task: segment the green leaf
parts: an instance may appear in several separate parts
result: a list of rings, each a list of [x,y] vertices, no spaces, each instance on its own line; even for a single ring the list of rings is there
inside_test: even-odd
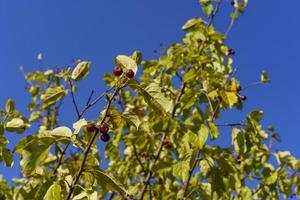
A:
[[[70,138],[72,136],[72,132],[70,128],[63,126],[56,128],[53,130],[52,130],[51,134],[52,136],[65,137]]]
[[[138,67],[136,61],[130,57],[125,55],[118,55],[115,60],[116,64],[125,69],[125,70],[129,69],[133,70],[134,74],[136,74]]]
[[[6,102],[5,109],[7,113],[12,113],[15,109],[15,104],[13,100],[12,99],[8,99]]]
[[[226,103],[230,106],[228,107],[231,107],[236,103],[238,102],[238,97],[236,93],[234,92],[225,92],[225,99]]]
[[[92,193],[91,194],[85,191],[84,191],[79,194],[73,197],[72,200],[98,200],[97,193],[96,191]]]
[[[73,124],[74,133],[75,135],[79,133],[82,128],[87,125],[88,122],[83,118],[84,119],[81,119],[74,123]]]
[[[99,183],[102,183],[103,185],[110,186],[113,190],[122,194],[123,195],[127,194],[127,191],[122,184],[106,172],[100,169],[90,169],[85,171],[88,172],[92,174],[98,179]]]
[[[74,70],[73,71],[71,75],[71,78],[76,81],[79,81],[83,79],[88,75],[90,68],[91,62],[85,61],[81,61],[83,62],[78,63]]]
[[[160,113],[163,111],[164,112],[171,112],[172,108],[173,108],[173,104],[171,100],[165,96],[165,94],[161,92],[162,90],[158,83],[152,82],[150,84],[143,88],[143,87],[137,84],[135,84],[129,83],[128,86],[133,87],[131,88],[137,89],[140,94],[141,95],[145,98],[144,99],[148,105],[156,111]]]
[[[212,13],[213,9],[213,8],[212,4],[210,4],[206,6],[202,6],[202,9],[205,15],[208,16]]]
[[[210,129],[211,139],[214,140],[218,138],[219,134],[219,130],[215,124],[211,122],[208,123]]]
[[[12,132],[23,133],[26,129],[30,127],[30,125],[25,123],[23,120],[24,119],[18,118],[15,118],[11,119],[11,120],[7,122],[6,126],[6,130],[10,132]]]
[[[207,140],[209,133],[209,129],[207,128],[208,127],[202,124],[199,131],[198,132],[199,143],[198,145],[199,149],[202,149]]]
[[[278,173],[277,172],[273,172],[272,174],[265,179],[265,183],[268,185],[274,184],[277,180],[278,176]]]
[[[44,137],[42,138],[35,138],[28,143],[26,145],[21,152],[21,162],[20,162],[22,170],[22,173],[26,176],[32,175],[38,171],[41,162],[45,159],[46,159],[49,152],[51,145],[56,141],[52,138]]]
[[[61,193],[61,187],[59,183],[58,182],[54,182],[49,188],[46,193],[43,199],[44,200],[62,200]]]
[[[201,18],[197,17],[195,18],[189,19],[189,20],[185,22],[186,23],[182,26],[182,30],[187,31],[193,30],[194,29],[200,25],[203,24],[203,20]]]
[[[173,165],[172,169],[173,167],[173,176],[174,176],[184,182],[187,180],[189,172],[189,162],[187,160],[183,160],[185,161],[178,162],[174,165]]]
[[[240,151],[240,147],[241,148],[244,146],[245,142],[244,134],[242,133],[240,129],[234,128],[232,130],[232,144],[236,152],[239,152]]]
[[[132,125],[137,129],[138,129],[141,122],[137,115],[133,113],[127,112],[123,112],[125,113],[122,113],[121,117],[128,123],[131,125]]]
[[[5,165],[8,167],[12,167],[14,163],[13,156],[12,152],[8,149],[7,148],[1,148],[0,146],[0,150],[2,149],[2,156],[5,162]]]
[[[261,74],[261,82],[266,83],[272,82],[271,81],[268,77],[268,76],[267,72],[263,70]]]
[[[56,86],[58,87],[53,87],[47,88],[47,89],[44,94],[41,95],[41,99],[44,104],[44,108],[48,107],[48,106],[52,105],[64,97],[67,93],[63,86]]]
[[[262,119],[263,115],[263,111],[261,110],[257,110],[253,111],[247,116],[254,120],[258,122]]]
[[[141,64],[142,60],[142,53],[141,52],[136,50],[136,51],[133,52],[131,56],[131,58],[135,61],[137,65]]]

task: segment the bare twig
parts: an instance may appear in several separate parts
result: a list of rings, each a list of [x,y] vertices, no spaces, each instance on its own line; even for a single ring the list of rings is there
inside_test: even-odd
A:
[[[215,125],[220,127],[224,126],[227,127],[225,126],[230,127],[238,126],[242,126],[245,124],[241,123],[225,123],[221,124],[215,124]]]
[[[242,87],[242,90],[248,89],[248,88],[263,84],[265,84],[265,83],[261,81],[256,81],[258,82],[254,82],[246,85]]]
[[[73,89],[74,85],[73,87],[73,83],[71,79],[69,79],[70,88],[72,99],[73,105],[76,111],[77,117],[79,119],[80,119],[80,115],[77,103],[76,102],[76,101]]]
[[[231,19],[230,23],[226,31],[225,31],[224,35],[227,37],[229,33],[233,27],[235,20],[233,19]]]
[[[90,102],[91,101],[91,97],[93,93],[90,96],[88,102],[85,107],[80,113],[79,115],[81,119],[82,115],[83,116],[86,111],[96,104],[109,92],[114,88],[112,87],[110,88],[99,95],[94,101]]]
[[[211,26],[215,17],[219,10],[222,0],[216,0],[216,6],[211,15],[210,16],[207,26],[207,27]]]

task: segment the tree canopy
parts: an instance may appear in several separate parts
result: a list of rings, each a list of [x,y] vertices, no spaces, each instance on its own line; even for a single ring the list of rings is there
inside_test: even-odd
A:
[[[8,99],[4,109],[0,111],[0,162],[4,162],[7,167],[13,167],[15,154],[22,156],[20,163],[22,177],[13,179],[13,184],[8,184],[0,175],[0,199],[24,200],[31,199],[57,200],[61,199],[86,200],[107,199],[151,199],[155,200],[184,199],[278,199],[282,197],[300,197],[300,162],[287,151],[273,151],[272,144],[278,141],[278,135],[272,126],[265,128],[260,123],[263,117],[263,110],[254,110],[238,122],[234,123],[222,118],[221,114],[233,110],[242,110],[247,98],[241,93],[249,86],[270,83],[267,72],[263,71],[259,80],[250,85],[243,86],[234,74],[236,70],[233,60],[234,50],[226,45],[226,39],[234,23],[247,7],[248,0],[235,0],[231,2],[234,11],[230,15],[231,21],[225,33],[218,32],[213,22],[221,7],[221,0],[198,0],[205,17],[196,17],[187,21],[182,27],[185,34],[181,41],[170,45],[158,59],[144,60],[140,51],[135,51],[130,55],[117,55],[115,61],[115,67],[110,74],[105,74],[103,80],[108,88],[105,92],[92,91],[84,106],[78,105],[76,93],[79,82],[84,80],[93,66],[92,61],[76,61],[69,66],[45,69],[26,73],[27,91],[32,97],[27,108],[31,115],[26,116],[17,110],[18,100]],[[59,114],[65,103],[74,105],[74,115],[78,119],[70,126],[61,124]],[[22,134],[26,131],[32,133],[18,141],[14,149],[7,148],[8,140],[5,136],[9,131],[15,134]],[[231,143],[228,147],[218,143],[219,135],[224,134],[222,126],[231,130]],[[96,119],[88,119],[85,115],[89,109],[100,114]],[[105,158],[100,156],[97,144],[105,145]],[[106,106],[100,111],[96,105],[101,101],[106,101]],[[100,165],[104,159],[108,160],[108,167],[101,170]],[[71,102],[67,102],[66,96],[71,96]],[[42,60],[42,55],[38,54],[38,59]],[[226,123],[220,124],[220,119]]]

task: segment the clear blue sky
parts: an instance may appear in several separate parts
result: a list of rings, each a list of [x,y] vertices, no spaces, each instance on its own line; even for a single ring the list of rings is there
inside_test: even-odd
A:
[[[120,53],[127,54],[136,49],[142,50],[145,58],[154,58],[158,56],[152,51],[159,48],[160,43],[169,44],[179,41],[184,33],[179,29],[187,19],[197,16],[201,13],[196,0],[153,0],[149,1],[133,0],[120,0],[108,1],[90,0],[86,1],[80,0],[28,0],[24,1],[16,0],[0,0],[0,70],[1,74],[0,83],[0,106],[4,107],[5,99],[10,98],[16,99],[18,109],[27,114],[25,107],[29,101],[29,95],[24,94],[25,83],[18,66],[23,65],[28,72],[37,69],[36,54],[43,51],[45,66],[65,66],[71,63],[72,59],[79,58],[92,61],[92,75],[80,85],[79,94],[87,97],[92,88],[101,91],[105,89],[101,76],[106,72],[111,72],[115,56]],[[300,109],[299,105],[300,89],[299,79],[300,69],[300,57],[299,53],[300,39],[300,23],[299,0],[276,1],[268,0],[260,1],[250,0],[249,7],[246,12],[235,25],[227,42],[229,46],[235,49],[235,66],[239,66],[238,76],[244,84],[259,80],[261,71],[266,68],[273,83],[243,91],[248,97],[245,109],[242,113],[237,112],[233,115],[225,115],[223,122],[237,122],[247,113],[251,110],[259,108],[265,111],[264,125],[273,124],[281,136],[282,143],[275,145],[275,149],[290,150],[296,157],[300,158],[300,135],[298,131]],[[224,0],[222,5],[225,7],[217,18],[217,25],[220,31],[224,31],[229,23],[226,13],[230,7],[230,1]],[[7,180],[18,175],[19,163],[15,163],[13,170],[0,165],[0,173],[4,173]],[[76,119],[71,107],[67,105],[63,114],[66,119],[64,123],[69,124]],[[6,133],[7,137],[11,139],[10,148],[14,146],[16,140],[25,136]],[[83,104],[85,97],[78,101]]]

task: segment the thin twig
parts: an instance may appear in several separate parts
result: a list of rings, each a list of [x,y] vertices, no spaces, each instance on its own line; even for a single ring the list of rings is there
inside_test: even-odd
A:
[[[74,187],[77,183],[83,171],[88,154],[96,137],[98,134],[98,132],[94,132],[94,133],[89,142],[87,147],[84,152],[83,159],[81,163],[80,167],[76,173],[73,177],[70,189],[67,195],[66,200],[70,200],[73,192],[74,191]],[[117,95],[119,91],[122,87],[117,87],[115,91],[111,97],[109,98],[105,112],[101,121],[100,124],[104,123],[106,119],[108,116],[108,112],[116,95]]]
[[[215,17],[219,10],[222,0],[216,0],[216,8],[215,8],[210,16],[207,26],[207,27],[211,26]]]
[[[238,126],[242,126],[245,124],[241,123],[225,123],[221,124],[215,124],[215,125],[220,127],[224,126],[227,127],[225,126],[230,127]]]
[[[73,84],[71,79],[69,79],[70,88],[72,99],[73,105],[76,111],[77,117],[79,119],[80,119],[80,115],[78,107],[76,101],[73,89]]]
[[[79,115],[80,117],[81,118],[87,110],[93,106],[97,103],[109,92],[114,88],[112,87],[110,88],[99,95],[94,101],[90,102],[91,101],[90,99],[88,104],[86,104],[85,108],[81,111]],[[91,99],[91,96],[90,97]]]
[[[62,164],[64,155],[66,152],[70,144],[69,142],[65,147],[61,153],[61,155],[57,164],[55,168],[54,167],[53,175],[54,177],[57,173],[57,171],[61,164]]]
[[[188,189],[190,184],[190,181],[192,177],[194,171],[197,165],[197,164],[200,160],[200,151],[198,150],[195,161],[193,162],[192,166],[189,170],[189,173],[187,181],[185,183],[183,198],[185,199],[187,196]]]
[[[261,81],[256,81],[258,82],[254,82],[246,85],[242,87],[242,90],[248,89],[248,88],[263,84],[265,84],[265,83]]]
[[[135,156],[137,161],[141,167],[143,172],[146,173],[145,167],[144,166],[140,159],[139,160],[138,154],[136,148],[134,144],[132,144]]]
[[[226,36],[226,38],[233,27],[235,20],[236,19],[231,19],[230,23],[227,29],[224,34]]]

